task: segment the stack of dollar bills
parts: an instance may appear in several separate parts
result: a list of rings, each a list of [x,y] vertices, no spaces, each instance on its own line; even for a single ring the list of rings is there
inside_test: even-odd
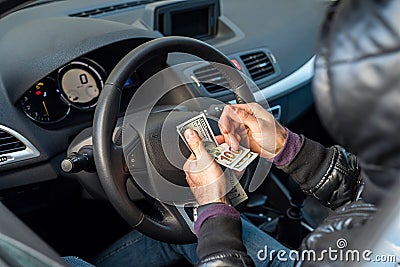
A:
[[[201,114],[177,126],[177,130],[182,139],[188,147],[190,149],[188,145],[184,136],[184,132],[188,129],[191,129],[197,132],[201,139],[206,149],[210,155],[212,155],[219,164],[233,170],[241,172],[258,156],[256,153],[250,151],[250,149],[240,146],[238,150],[234,150],[226,143],[218,144],[214,134],[204,114]]]
[[[208,122],[206,117],[203,113],[177,126],[177,130],[180,136],[187,146],[191,150],[184,137],[184,133],[187,129],[191,129],[197,132],[209,154],[213,156],[216,161],[230,170],[225,171],[228,185],[231,189],[227,195],[232,205],[237,206],[248,198],[243,188],[238,181],[233,171],[233,170],[241,172],[258,156],[256,153],[250,151],[250,149],[240,146],[238,150],[234,150],[226,143],[218,144],[211,127]]]

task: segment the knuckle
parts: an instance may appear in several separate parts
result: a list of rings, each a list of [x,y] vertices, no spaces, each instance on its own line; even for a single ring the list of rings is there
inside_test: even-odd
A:
[[[250,116],[248,113],[243,110],[240,110],[239,113],[243,120],[244,119],[245,120],[249,118]]]
[[[253,102],[249,103],[248,104],[249,107],[254,109],[255,108],[259,105],[258,104]]]
[[[189,146],[194,150],[198,150],[199,148],[199,143],[195,141],[191,142],[190,141]]]

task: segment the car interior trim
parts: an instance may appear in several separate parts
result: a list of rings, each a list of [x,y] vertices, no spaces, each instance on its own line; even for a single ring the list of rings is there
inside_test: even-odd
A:
[[[277,98],[282,95],[290,93],[290,91],[294,90],[298,88],[311,80],[314,74],[314,66],[315,56],[314,56],[296,71],[291,74],[285,78],[273,84],[262,89],[254,94],[254,96],[257,102],[263,99],[273,99]],[[228,103],[234,104],[236,100],[232,100]]]
[[[16,138],[23,143],[26,147],[24,150],[13,152],[8,153],[0,154],[0,158],[3,160],[0,160],[0,166],[20,161],[34,158],[40,156],[40,153],[36,147],[23,136],[21,134],[14,130],[6,126],[2,125],[0,125],[0,130],[4,131],[10,134]]]
[[[276,120],[279,121],[280,121],[282,113],[282,110],[281,105],[275,105],[277,106],[270,107],[269,110],[273,115]]]
[[[59,263],[54,261],[50,258],[44,255],[38,251],[2,233],[0,233],[0,242],[1,254],[2,258],[11,258],[14,260],[10,266],[16,266],[20,264],[22,265],[32,263],[36,263],[40,262],[43,266],[64,267]],[[18,254],[18,257],[14,256]]]
[[[179,212],[182,216],[185,221],[189,227],[193,234],[195,234],[194,227],[194,221],[190,219],[190,218],[187,213],[184,206],[178,205],[176,205],[176,207]]]

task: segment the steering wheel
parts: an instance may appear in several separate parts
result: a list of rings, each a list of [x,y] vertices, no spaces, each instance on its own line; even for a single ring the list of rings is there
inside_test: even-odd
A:
[[[151,58],[176,52],[190,54],[211,62],[227,65],[234,68],[229,58],[213,47],[201,41],[184,37],[164,37],[147,42],[134,49],[119,62],[110,74],[102,90],[95,112],[93,126],[93,134],[94,156],[97,172],[101,183],[107,196],[114,207],[119,213],[130,225],[148,236],[165,242],[176,243],[185,243],[194,242],[196,238],[185,221],[182,215],[174,205],[163,203],[152,198],[151,205],[162,215],[156,218],[142,212],[129,196],[127,186],[127,181],[131,175],[127,169],[122,147],[113,142],[113,134],[117,121],[120,109],[120,103],[123,87],[130,74]],[[227,73],[221,71],[232,87],[237,103],[243,103],[255,101],[252,92],[241,75],[238,71]],[[151,130],[146,132],[146,136],[141,136],[146,142],[145,146],[151,151],[162,151],[160,139],[154,141],[154,132],[160,130],[165,117],[162,113],[149,117],[148,124]],[[158,170],[162,176],[163,169],[168,169],[168,176],[171,176],[171,169],[164,156],[159,153],[143,153],[143,158],[158,163]],[[173,174],[184,179],[183,171],[173,167]],[[143,149],[139,144],[138,149]]]

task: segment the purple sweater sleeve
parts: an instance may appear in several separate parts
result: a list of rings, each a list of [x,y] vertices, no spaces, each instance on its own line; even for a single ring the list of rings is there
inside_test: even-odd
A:
[[[234,208],[223,203],[211,203],[210,205],[204,206],[195,223],[194,228],[196,234],[198,238],[197,255],[201,261],[209,262],[213,257],[217,257],[216,259],[218,262],[218,257],[224,257],[230,253],[234,253],[236,259],[239,254],[238,264],[241,265],[246,258],[250,259],[247,255],[246,249],[243,244],[242,237],[242,226],[239,212]],[[245,265],[249,267],[254,265]],[[230,255],[229,257],[233,259]]]
[[[202,211],[195,222],[194,227],[195,234],[198,235],[200,231],[200,229],[203,223],[208,219],[217,217],[221,216],[230,217],[233,219],[240,220],[240,214],[236,209],[231,206],[225,205],[227,204],[217,203],[219,204],[214,204]]]
[[[286,142],[283,148],[273,159],[273,162],[277,167],[286,165],[293,160],[293,159],[296,155],[300,149],[302,145],[302,137],[292,132],[288,129],[287,130],[287,135]]]

